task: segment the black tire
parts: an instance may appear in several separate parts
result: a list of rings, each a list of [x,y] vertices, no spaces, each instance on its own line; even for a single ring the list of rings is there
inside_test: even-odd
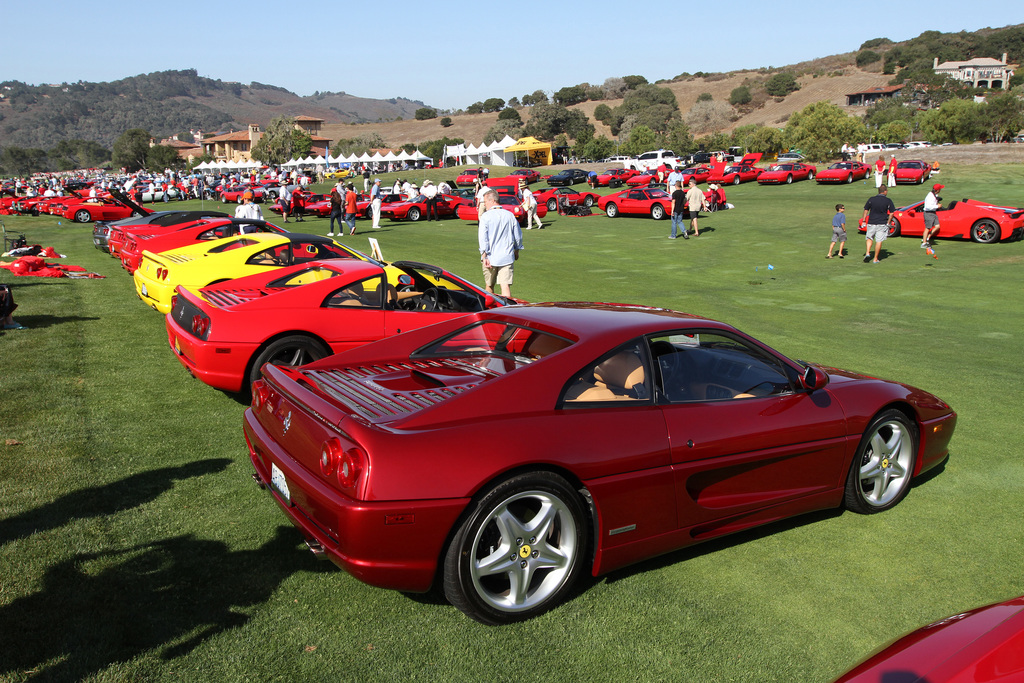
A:
[[[420,209],[416,207],[412,207],[408,212],[407,216],[410,221],[419,221],[421,217],[421,213]]]
[[[229,203],[228,202],[227,198],[222,193],[221,198],[221,202],[225,204]]]
[[[653,204],[650,209],[652,220],[660,220],[664,218],[666,214],[665,208],[660,204]]]
[[[785,181],[786,184],[792,184],[793,180],[793,176],[791,175],[787,175],[787,177]]]
[[[881,413],[870,423],[862,438],[850,468],[846,483],[844,499],[847,509],[863,514],[871,514],[888,510],[900,502],[909,491],[917,454],[918,434],[916,426],[904,413],[891,408]]]
[[[608,218],[616,218],[619,214],[618,208],[615,203],[608,203],[605,208],[605,212]]]
[[[733,185],[735,186],[740,184],[740,178],[737,174],[733,179],[732,184]]]
[[[589,208],[593,206],[594,202],[594,200],[592,196],[591,195],[587,195],[584,200],[584,206]]]
[[[81,223],[86,223],[91,221],[91,216],[88,210],[84,209],[81,209],[75,212],[73,221]]]
[[[518,475],[494,486],[473,500],[447,549],[444,560],[444,592],[449,601],[468,616],[484,624],[505,624],[529,619],[553,608],[565,598],[587,565],[589,538],[589,524],[581,496],[561,477],[548,471]],[[530,528],[546,527],[545,537],[531,536]],[[500,517],[502,521],[500,528],[495,520]]]
[[[970,236],[972,241],[984,244],[991,244],[999,241],[1000,231],[998,224],[994,221],[990,219],[983,219],[976,222],[971,228]]]
[[[548,200],[547,204],[547,208],[549,212],[557,211],[557,200],[553,197]]]
[[[898,219],[891,217],[889,225],[888,237],[899,237],[901,233],[901,225]]]
[[[266,362],[278,365],[298,366],[318,360],[328,355],[330,351],[319,341],[306,335],[296,334],[279,338],[266,345],[256,357],[251,366],[248,379],[250,385],[261,376],[261,369]]]
[[[808,180],[813,181],[815,178],[815,174],[814,172],[810,172],[808,175]]]
[[[852,172],[847,176],[846,181],[847,184],[851,184],[853,181],[853,176]]]

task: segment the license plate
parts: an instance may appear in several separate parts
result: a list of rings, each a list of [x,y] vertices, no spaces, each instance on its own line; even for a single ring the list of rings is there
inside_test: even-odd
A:
[[[147,288],[145,284],[141,284],[141,292],[143,296],[148,296],[148,293]]]
[[[283,473],[275,463],[271,463],[271,483],[274,488],[282,497],[285,501],[290,504],[290,494],[287,482]]]

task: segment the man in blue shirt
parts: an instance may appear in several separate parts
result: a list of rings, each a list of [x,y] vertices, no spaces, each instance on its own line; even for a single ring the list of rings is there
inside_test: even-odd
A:
[[[510,298],[514,263],[518,258],[519,251],[523,249],[522,233],[517,220],[513,214],[500,206],[497,191],[488,187],[482,194],[478,230],[478,239],[486,290],[490,293],[494,293],[494,284],[501,285],[501,295]]]

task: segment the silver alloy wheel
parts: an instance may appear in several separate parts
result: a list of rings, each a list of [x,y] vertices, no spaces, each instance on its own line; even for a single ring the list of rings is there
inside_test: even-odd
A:
[[[872,421],[860,443],[848,477],[845,495],[847,507],[853,511],[868,514],[886,510],[897,504],[909,490],[914,468],[917,446],[917,435],[914,425],[908,417],[898,410],[887,410]]]
[[[521,612],[538,607],[554,595],[566,584],[576,563],[581,541],[576,532],[576,522],[567,503],[553,493],[537,490],[529,490],[513,494],[494,506],[478,529],[471,543],[474,555],[470,560],[470,574],[477,596],[490,607],[501,612]]]

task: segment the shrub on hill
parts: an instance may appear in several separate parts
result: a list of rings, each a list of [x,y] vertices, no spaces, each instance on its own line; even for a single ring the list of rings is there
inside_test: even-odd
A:
[[[767,79],[765,83],[765,89],[768,94],[775,97],[784,97],[790,93],[800,89],[793,75],[787,72],[783,72],[774,75]]]

